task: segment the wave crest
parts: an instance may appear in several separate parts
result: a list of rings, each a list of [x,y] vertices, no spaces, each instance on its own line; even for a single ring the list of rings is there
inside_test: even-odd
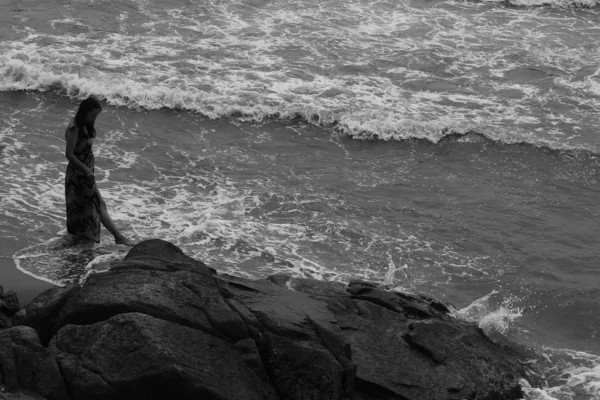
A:
[[[233,118],[241,122],[262,123],[272,119],[289,120],[299,119],[320,127],[332,129],[339,133],[356,140],[400,141],[417,139],[436,143],[448,140],[470,142],[488,139],[503,144],[527,144],[559,150],[579,150],[597,152],[595,148],[569,144],[560,138],[540,137],[523,128],[478,122],[480,118],[470,119],[459,109],[451,113],[422,98],[414,104],[400,98],[401,90],[396,88],[387,95],[386,99],[394,98],[395,104],[380,104],[382,99],[372,98],[372,104],[361,98],[370,92],[368,87],[362,87],[353,100],[347,100],[347,93],[328,84],[315,84],[309,88],[300,86],[282,88],[275,84],[268,90],[253,88],[250,82],[228,87],[226,82],[216,83],[212,86],[202,81],[193,84],[180,81],[172,83],[168,80],[159,82],[151,77],[129,77],[120,73],[101,71],[83,64],[69,64],[68,69],[50,63],[36,51],[27,54],[22,48],[18,51],[8,52],[0,57],[0,90],[54,91],[80,100],[92,94],[116,106],[147,110],[167,109],[182,110],[199,113],[211,119]],[[360,99],[362,106],[351,104]]]

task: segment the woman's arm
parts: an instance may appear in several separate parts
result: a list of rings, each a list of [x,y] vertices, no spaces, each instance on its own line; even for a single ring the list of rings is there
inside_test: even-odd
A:
[[[93,171],[89,168],[81,161],[74,155],[74,150],[76,146],[78,139],[78,133],[76,129],[67,129],[66,134],[66,149],[65,156],[68,160],[73,162],[78,169],[86,174],[86,176],[93,176]]]

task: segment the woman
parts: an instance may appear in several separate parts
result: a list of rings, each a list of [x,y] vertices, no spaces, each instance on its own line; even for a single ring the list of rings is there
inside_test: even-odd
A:
[[[100,222],[113,234],[116,244],[132,246],[132,242],[128,239],[116,228],[107,211],[105,203],[96,186],[94,175],[94,156],[92,150],[93,139],[96,135],[94,124],[96,118],[102,109],[99,102],[93,96],[82,101],[75,117],[70,123],[65,133],[66,141],[66,157],[69,161],[66,173],[65,188],[67,215],[67,229],[69,233],[80,237],[98,242],[100,241]]]

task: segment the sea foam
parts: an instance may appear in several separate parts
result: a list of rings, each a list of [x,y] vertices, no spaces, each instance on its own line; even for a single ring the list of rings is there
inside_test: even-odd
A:
[[[503,143],[529,143],[548,147],[597,151],[598,105],[592,97],[598,93],[597,71],[582,72],[596,63],[591,53],[583,50],[599,29],[592,15],[578,19],[576,32],[588,32],[577,39],[581,46],[572,46],[570,33],[548,28],[569,25],[564,16],[524,12],[511,8],[490,9],[480,4],[463,2],[437,7],[414,7],[409,3],[379,2],[343,5],[304,1],[281,8],[273,5],[265,8],[218,1],[209,1],[186,10],[137,2],[115,14],[114,28],[101,31],[82,16],[86,11],[77,3],[66,6],[65,15],[44,25],[15,29],[15,38],[0,42],[0,90],[57,91],[79,99],[94,94],[112,104],[131,108],[188,110],[214,118],[234,118],[241,121],[260,122],[274,118],[285,119],[301,118],[312,124],[331,129],[358,140],[402,140],[420,138],[437,143],[447,131],[463,133],[474,130]],[[553,90],[553,85],[562,86],[560,91]]]

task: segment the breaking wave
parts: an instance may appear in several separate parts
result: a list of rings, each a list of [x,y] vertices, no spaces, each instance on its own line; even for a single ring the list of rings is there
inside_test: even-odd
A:
[[[0,67],[0,90],[52,91],[79,99],[94,95],[115,106],[149,110],[164,109],[182,110],[199,113],[211,119],[228,118],[241,122],[262,123],[275,119],[286,120],[302,120],[314,125],[328,129],[356,140],[379,141],[425,140],[432,143],[448,141],[467,142],[480,142],[488,140],[502,144],[526,144],[555,150],[600,152],[600,147],[589,144],[574,144],[564,140],[563,136],[556,138],[539,136],[533,133],[511,127],[500,129],[490,125],[474,124],[458,115],[440,117],[427,120],[407,117],[403,112],[379,111],[367,108],[359,110],[348,107],[338,107],[334,109],[327,104],[322,104],[322,99],[331,89],[325,89],[320,93],[315,89],[315,97],[307,105],[296,102],[289,103],[271,96],[260,98],[254,95],[256,101],[248,101],[249,93],[219,94],[192,87],[171,87],[164,85],[140,82],[122,77],[117,79],[103,74],[93,77],[85,77],[81,71],[70,73],[45,70],[41,65],[32,65],[13,58]]]

